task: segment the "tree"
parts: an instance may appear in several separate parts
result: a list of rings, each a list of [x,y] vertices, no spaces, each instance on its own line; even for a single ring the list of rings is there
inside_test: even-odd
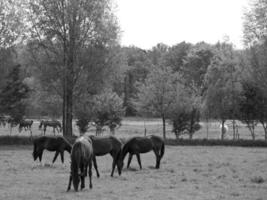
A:
[[[10,0],[8,1],[4,0],[0,0],[0,22],[1,20],[0,29],[0,48],[7,48],[12,46],[23,39],[25,35],[25,9],[24,9],[27,2],[24,0]]]
[[[263,0],[254,0],[251,4],[251,8],[246,10],[244,14],[244,36],[245,44],[249,46],[252,46],[256,44],[262,44],[266,42],[267,36],[267,2]]]
[[[97,130],[97,134],[102,132],[104,126],[109,126],[111,134],[115,135],[115,129],[121,125],[122,117],[125,112],[123,105],[123,100],[115,93],[109,89],[105,89],[102,93],[94,95],[90,95],[84,96],[76,102],[75,109],[75,114],[78,119],[77,124],[79,128],[81,133],[85,133],[87,131],[88,127],[90,121],[93,121],[95,125]]]
[[[238,109],[237,99],[239,95],[241,88],[238,78],[240,74],[239,64],[239,60],[231,45],[226,43],[221,44],[217,44],[216,50],[215,54],[212,59],[205,76],[205,87],[207,88],[204,94],[203,103],[203,112],[207,115],[216,119],[220,120],[223,128],[227,119],[231,119],[234,120],[236,116],[235,116]],[[224,139],[224,132],[222,127],[221,132],[221,139]]]
[[[131,116],[136,115],[136,111],[134,107],[133,103],[131,100],[136,97],[137,91],[138,93],[137,85],[138,81],[143,83],[152,65],[150,61],[146,51],[136,47],[125,47],[123,48],[122,49],[122,56],[123,56],[125,60],[123,61],[125,62],[123,68],[124,79],[122,83],[121,84],[123,85],[124,105],[126,109],[126,116]]]
[[[29,90],[28,86],[22,82],[22,80],[20,76],[20,65],[16,65],[8,75],[6,78],[6,83],[5,87],[1,90],[0,99],[0,105],[1,105],[0,109],[2,114],[8,115],[12,118],[12,122],[16,124],[20,122],[23,118],[25,114],[26,104],[25,105],[25,100],[28,96],[30,91]]]
[[[204,86],[205,75],[207,71],[208,67],[211,63],[211,61],[214,55],[214,52],[213,47],[203,42],[192,46],[185,58],[183,60],[183,64],[180,71],[183,75],[184,79],[186,79],[187,84],[192,87],[192,86],[196,88],[199,92],[199,93],[203,93],[205,89]]]
[[[31,13],[29,16],[31,23],[32,39],[29,44],[30,49],[37,66],[43,74],[47,74],[48,80],[45,84],[57,91],[63,100],[62,112],[63,114],[63,135],[72,135],[72,120],[74,93],[78,86],[82,85],[80,81],[83,81],[89,85],[83,85],[83,92],[92,88],[90,84],[90,77],[97,77],[96,74],[103,73],[103,66],[109,66],[109,61],[106,56],[113,45],[117,40],[117,35],[118,27],[112,11],[111,1],[107,0],[86,1],[84,0],[63,0],[59,1],[49,0],[36,0],[30,2]]]
[[[246,81],[245,83],[245,80],[242,84],[242,87],[243,89],[241,93],[241,97],[239,103],[239,120],[246,124],[251,134],[253,140],[255,140],[255,128],[258,122],[258,107],[259,105],[257,104],[258,98],[258,94],[259,94],[256,87],[254,86],[252,82]]]
[[[95,124],[100,126],[101,128],[105,125],[109,127],[111,134],[114,135],[115,133],[115,128],[121,126],[122,116],[124,116],[125,110],[123,106],[123,100],[115,93],[110,90],[106,90],[102,93],[94,96],[93,99],[93,106],[94,120]]]
[[[173,132],[175,133],[177,140],[181,135],[186,134],[188,134],[190,139],[194,138],[193,137],[193,134],[201,128],[200,123],[199,125],[200,119],[200,98],[195,92],[195,91],[188,87],[182,86],[181,88],[181,86],[177,88],[175,103],[174,101],[171,106],[171,110],[169,114],[169,117],[172,123],[173,128]]]
[[[166,120],[172,104],[174,102],[176,94],[176,84],[178,79],[178,75],[174,73],[169,67],[154,67],[143,84],[140,84],[135,104],[139,113],[142,113],[157,117],[161,117],[163,125],[163,138],[166,139]]]

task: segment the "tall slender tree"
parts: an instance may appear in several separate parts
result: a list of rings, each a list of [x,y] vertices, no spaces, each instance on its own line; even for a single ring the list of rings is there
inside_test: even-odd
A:
[[[110,0],[97,0],[93,1],[81,0],[61,0],[57,1],[51,0],[35,0],[30,2],[30,7],[31,13],[29,17],[32,29],[32,39],[30,43],[30,48],[35,62],[42,73],[48,77],[47,84],[50,88],[56,89],[63,100],[62,112],[63,114],[63,135],[72,135],[73,98],[80,81],[85,79],[89,83],[92,76],[96,76],[99,71],[102,72],[103,66],[108,66],[108,60],[106,56],[109,50],[117,41],[118,28],[115,16],[113,14],[113,8]]]

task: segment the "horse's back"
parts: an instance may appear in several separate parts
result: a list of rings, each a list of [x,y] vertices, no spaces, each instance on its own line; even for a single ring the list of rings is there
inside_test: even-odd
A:
[[[88,136],[91,138],[93,146],[95,156],[101,156],[111,152],[113,150],[117,150],[117,151],[121,149],[122,143],[121,144],[120,140],[113,136]]]
[[[137,136],[130,139],[124,144],[124,148],[128,148],[129,152],[134,153],[146,153],[152,150],[153,146],[151,140],[149,138],[145,137],[141,137]]]
[[[64,138],[61,136],[56,136],[58,137],[52,136],[41,136],[39,137],[34,140],[34,144],[38,146],[39,147],[46,149],[49,151],[54,151],[58,149],[59,147],[60,149],[61,144],[65,143],[65,138]]]
[[[91,159],[91,158],[93,154],[93,148],[91,139],[88,137],[83,136],[78,138],[77,138],[74,143],[72,148],[71,155],[72,158],[76,156],[78,155],[76,154],[80,154],[80,155],[83,159],[87,160]]]

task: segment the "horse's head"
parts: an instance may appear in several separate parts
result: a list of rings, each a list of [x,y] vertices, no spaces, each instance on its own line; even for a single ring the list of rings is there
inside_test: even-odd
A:
[[[120,152],[117,159],[117,167],[119,175],[121,175],[121,174],[124,164],[123,159],[124,161],[122,153]]]

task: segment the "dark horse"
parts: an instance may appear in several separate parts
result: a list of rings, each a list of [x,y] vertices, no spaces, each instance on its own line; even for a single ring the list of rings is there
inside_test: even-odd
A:
[[[51,136],[41,136],[33,140],[33,146],[34,144],[33,153],[34,162],[38,157],[41,163],[43,152],[45,149],[49,151],[56,151],[54,158],[52,162],[53,164],[57,158],[57,157],[60,152],[62,164],[63,162],[64,164],[64,152],[65,150],[70,153],[71,153],[72,146],[71,145],[64,137],[60,136],[55,137]]]
[[[46,130],[47,126],[49,126],[53,128],[53,132],[55,136],[55,128],[59,134],[60,131],[61,133],[61,123],[57,120],[41,120],[39,127],[39,129],[41,129],[43,125],[44,129],[43,128],[44,134],[45,135]]]
[[[33,122],[33,120],[26,120],[24,119],[20,121],[19,124],[19,132],[21,132],[24,127],[24,129],[25,131],[30,130],[31,136],[32,139],[32,133],[31,129]]]
[[[78,191],[78,186],[81,179],[81,191],[85,186],[84,180],[87,174],[88,167],[89,165],[89,172],[88,170],[89,178],[89,187],[92,188],[92,179],[91,181],[92,175],[92,169],[93,149],[91,138],[84,136],[77,138],[73,146],[71,153],[71,171],[69,179],[69,183],[68,186],[67,191],[69,191],[71,187],[71,182],[73,182],[73,186],[75,191]]]
[[[121,171],[123,167],[123,161],[128,152],[129,154],[127,168],[129,168],[132,158],[133,155],[135,154],[137,158],[138,163],[140,167],[141,170],[142,168],[140,156],[140,153],[146,153],[152,150],[154,151],[156,158],[156,164],[155,168],[158,169],[160,166],[160,162],[164,154],[165,148],[164,142],[163,139],[157,136],[151,135],[152,136],[140,137],[134,137],[128,140],[123,146],[122,151],[119,157],[118,162],[118,170]]]
[[[112,169],[111,176],[113,176],[115,167],[117,163],[117,158],[118,160],[121,150],[122,144],[120,141],[120,140],[113,136],[90,136],[91,139],[93,143],[94,154],[93,161],[96,172],[98,177],[100,176],[98,171],[97,164],[95,156],[102,156],[108,154],[109,154],[112,156],[113,160],[112,165]],[[121,171],[119,171],[119,176],[121,173]]]

